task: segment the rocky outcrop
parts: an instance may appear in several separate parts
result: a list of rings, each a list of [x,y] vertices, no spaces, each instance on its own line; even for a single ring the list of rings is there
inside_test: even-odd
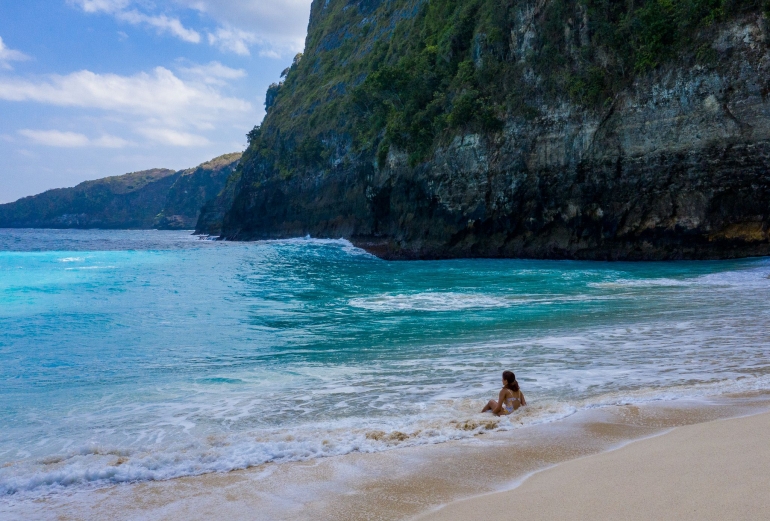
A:
[[[229,176],[233,173],[241,157],[242,153],[232,153],[220,156],[197,167],[182,171],[178,178],[169,190],[162,211],[155,217],[153,226],[158,229],[195,229],[201,208],[211,199],[215,199],[225,185]]]
[[[227,179],[224,186],[216,196],[207,200],[201,208],[195,226],[195,233],[199,235],[204,235],[219,236],[222,232],[224,217],[227,212],[232,206],[235,195],[235,191],[240,179],[240,171],[236,169],[230,175]]]
[[[384,258],[511,257],[592,259],[717,259],[770,254],[770,40],[767,17],[758,8],[702,30],[684,54],[636,74],[600,105],[577,101],[575,96],[538,94],[537,87],[527,93],[528,111],[509,110],[496,130],[453,129],[436,138],[430,152],[421,158],[394,144],[383,147],[384,126],[371,147],[361,146],[350,111],[339,111],[340,123],[313,136],[326,153],[320,160],[296,160],[306,156],[308,133],[300,128],[325,106],[316,101],[304,112],[287,101],[305,83],[324,79],[324,53],[343,44],[345,31],[326,27],[324,39],[312,30],[324,24],[321,3],[314,2],[307,48],[301,63],[314,63],[314,70],[292,83],[292,71],[261,128],[255,130],[252,143],[244,156],[231,202],[221,199],[219,208],[230,206],[223,218],[223,237],[238,240],[302,236],[350,238],[354,243]],[[523,3],[512,26],[503,61],[521,63],[519,83],[536,87],[547,84],[530,61],[546,2]],[[589,13],[579,2],[565,29],[567,43],[561,52],[580,57],[591,39]],[[477,66],[484,58],[486,36],[476,33],[467,52]],[[344,108],[345,89],[336,88],[327,95],[326,105]],[[371,30],[385,38],[400,26],[391,18]],[[282,147],[296,155],[292,168],[275,151]],[[367,52],[362,46],[349,49],[350,63]],[[595,60],[609,60],[594,48]],[[406,18],[402,9],[392,16]]]
[[[155,169],[84,182],[75,187],[50,190],[38,195],[24,198],[12,203],[0,205],[0,227],[33,228],[178,229],[191,229],[195,225],[201,205],[208,199],[216,196],[222,189],[228,177],[235,169],[241,153],[224,155],[192,169],[179,171],[164,169]]]
[[[500,135],[492,137],[475,134],[457,136],[449,146],[437,150],[429,163],[410,169],[404,154],[389,153],[387,165],[359,184],[370,202],[371,230],[355,229],[356,241],[387,258],[430,258],[460,256],[501,256],[592,259],[711,259],[770,254],[770,102],[767,98],[770,74],[766,20],[758,17],[733,24],[723,30],[712,46],[728,58],[718,68],[670,66],[639,79],[630,87],[619,93],[605,112],[589,112],[569,105],[553,106],[532,122],[510,121]]]

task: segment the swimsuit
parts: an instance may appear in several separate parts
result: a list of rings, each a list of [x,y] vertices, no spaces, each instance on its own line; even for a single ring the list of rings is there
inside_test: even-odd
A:
[[[503,409],[509,414],[513,412],[516,408],[514,404],[514,401],[519,402],[519,398],[517,397],[510,397],[505,400],[502,406]]]

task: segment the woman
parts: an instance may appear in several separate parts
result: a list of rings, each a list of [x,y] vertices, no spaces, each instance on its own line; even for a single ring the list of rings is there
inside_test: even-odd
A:
[[[526,401],[513,372],[509,371],[504,371],[502,375],[502,381],[503,387],[500,392],[498,401],[490,400],[481,412],[490,411],[497,416],[510,414],[521,406],[526,406]]]

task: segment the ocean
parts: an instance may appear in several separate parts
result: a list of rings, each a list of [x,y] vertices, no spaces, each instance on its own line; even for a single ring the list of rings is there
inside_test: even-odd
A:
[[[343,240],[299,239],[242,243],[202,240],[188,232],[0,229],[0,497],[11,502],[129,482],[164,479],[347,454],[376,452],[461,439],[478,439],[481,431],[505,431],[560,420],[587,409],[770,389],[770,260],[765,258],[708,262],[621,263],[520,260],[381,261]],[[499,392],[502,370],[514,370],[530,405],[499,421],[477,411]]]

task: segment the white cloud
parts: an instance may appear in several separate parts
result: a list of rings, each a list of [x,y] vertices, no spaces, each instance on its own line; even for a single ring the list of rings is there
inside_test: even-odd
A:
[[[158,4],[163,4],[166,13],[178,8],[194,10],[215,23],[215,27],[206,31],[209,43],[224,52],[230,52],[244,56],[250,55],[250,49],[256,47],[260,56],[279,57],[291,56],[303,49],[312,0],[177,0],[162,2],[155,2],[147,0],[66,0],[88,13],[106,13],[114,16],[118,19],[136,25],[145,25],[153,27],[158,31],[170,33],[186,41],[197,43],[201,40],[198,31],[183,26],[179,18],[166,14],[151,13]]]
[[[139,133],[152,140],[162,144],[175,146],[188,147],[204,146],[210,143],[205,137],[175,130],[166,128],[145,128],[137,130]]]
[[[281,52],[271,48],[264,48],[259,51],[259,56],[264,57],[276,59],[280,59],[282,56]]]
[[[215,33],[208,33],[208,40],[211,45],[216,47],[225,52],[229,51],[239,55],[246,56],[250,56],[249,46],[258,42],[257,36],[253,33],[231,27],[219,27]]]
[[[132,144],[132,143],[122,138],[116,136],[108,135],[102,135],[102,136],[91,142],[98,147],[103,148],[123,148]]]
[[[87,146],[89,142],[88,137],[82,134],[71,132],[65,132],[54,130],[43,131],[37,130],[24,129],[19,131],[20,134],[28,138],[32,141],[38,144],[50,146],[70,148]]]
[[[85,70],[65,75],[52,75],[40,82],[16,78],[0,78],[0,99],[10,101],[30,101],[59,106],[97,109],[143,117],[155,125],[159,123],[164,127],[193,126],[199,128],[212,128],[214,123],[241,117],[252,110],[251,104],[241,99],[223,96],[213,86],[198,82],[185,82],[163,67],[157,67],[150,73],[141,73],[131,76],[122,76],[114,74],[98,74]]]
[[[170,18],[165,15],[151,16],[141,13],[135,10],[123,11],[116,13],[116,17],[133,25],[145,24],[157,29],[159,33],[168,32],[184,41],[192,43],[199,43],[201,39],[200,34],[194,30],[185,28],[178,18]]]
[[[192,29],[185,28],[179,19],[170,17],[164,14],[156,15],[149,15],[134,9],[127,10],[133,2],[129,0],[69,0],[69,3],[78,6],[86,13],[104,13],[112,15],[117,19],[133,25],[146,25],[154,28],[160,33],[168,32],[184,41],[192,43],[198,43],[202,40],[200,34]]]
[[[66,132],[55,130],[41,130],[21,129],[19,134],[40,145],[65,148],[77,148],[81,147],[94,146],[102,148],[123,148],[131,143],[121,138],[115,136],[105,135],[93,140],[83,134],[66,131]]]
[[[0,36],[0,68],[7,69],[12,69],[10,62],[15,61],[25,61],[31,59],[27,55],[19,51],[7,48],[4,43]]]
[[[242,39],[241,43],[246,46],[258,46],[260,55],[267,56],[289,56],[302,51],[308,25],[311,0],[175,0],[176,3],[203,13],[215,21],[220,27],[212,33],[216,37],[213,43],[225,50],[234,51],[232,47],[222,47],[222,39],[218,38],[220,31],[229,31],[240,30],[253,36],[250,40]]]
[[[125,8],[131,3],[131,0],[69,0],[69,3],[80,6],[84,11],[89,13],[104,12],[112,13]]]
[[[217,61],[213,61],[204,65],[194,65],[183,67],[179,67],[178,71],[182,74],[189,77],[195,78],[207,84],[218,85],[226,84],[227,80],[233,80],[242,78],[247,76],[246,71],[242,69],[235,69],[226,66]]]

